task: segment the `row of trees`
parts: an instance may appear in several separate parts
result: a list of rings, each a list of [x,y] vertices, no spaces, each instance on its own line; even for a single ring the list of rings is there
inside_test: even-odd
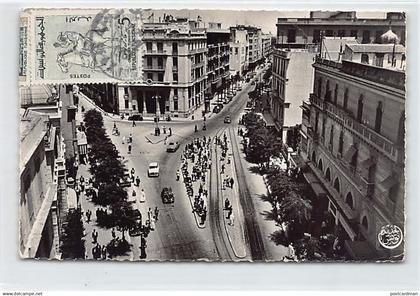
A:
[[[295,176],[277,166],[271,165],[271,160],[275,157],[281,157],[281,144],[278,144],[275,135],[266,128],[263,120],[257,113],[251,112],[243,116],[243,122],[247,129],[246,137],[249,139],[245,149],[248,160],[258,164],[260,173],[265,175],[270,190],[267,199],[272,204],[272,218],[280,225],[286,226],[285,228],[275,232],[272,236],[273,241],[287,246],[292,242],[295,247],[297,256],[301,259],[305,258],[308,259],[316,253],[317,242],[314,242],[314,238],[309,238],[305,237],[305,233],[310,227],[312,212],[312,201],[306,197],[307,185],[299,181]]]
[[[103,122],[102,114],[95,109],[91,109],[85,113],[84,118],[86,129],[87,140],[89,145],[89,153],[90,171],[94,179],[94,186],[98,192],[97,197],[94,201],[96,204],[110,208],[111,212],[105,214],[109,217],[103,221],[111,221],[111,223],[106,223],[100,226],[109,227],[116,227],[122,231],[124,237],[124,232],[135,225],[134,210],[131,203],[128,199],[127,193],[120,181],[124,179],[125,169],[118,151],[106,133]]]
[[[84,229],[82,221],[82,213],[80,209],[76,209],[69,212],[66,217],[66,222],[63,227],[63,231],[60,238],[61,243],[60,245],[60,249],[63,259],[85,259]]]

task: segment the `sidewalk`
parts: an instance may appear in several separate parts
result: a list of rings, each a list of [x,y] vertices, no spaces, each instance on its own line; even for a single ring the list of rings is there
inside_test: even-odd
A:
[[[238,190],[237,174],[234,163],[233,158],[231,143],[229,139],[228,132],[225,130],[224,134],[219,138],[223,140],[225,133],[227,138],[227,147],[226,158],[222,158],[222,149],[220,145],[218,145],[214,148],[218,150],[216,154],[216,161],[218,161],[219,173],[219,185],[221,190],[220,201],[219,203],[222,208],[223,224],[233,251],[236,257],[242,259],[247,256],[247,245],[244,228],[245,223],[243,214],[243,210],[240,203],[240,198]],[[227,198],[232,210],[233,220],[228,218],[229,216],[229,211],[225,204]],[[230,185],[230,178],[233,178],[233,186]],[[221,168],[223,165],[225,169],[224,168],[223,174]]]
[[[265,200],[268,193],[267,187],[264,180],[264,177],[255,171],[256,164],[253,164],[246,161],[245,155],[242,150],[242,143],[241,145],[242,138],[235,132],[236,141],[240,152],[240,157],[244,170],[243,172],[248,183],[248,186],[255,209],[258,223],[260,226],[261,233],[266,253],[266,257],[268,261],[281,261],[288,253],[288,248],[281,245],[277,245],[271,240],[271,236],[275,231],[279,230],[279,226],[276,225],[276,222],[271,219],[270,214],[272,210],[271,204]]]

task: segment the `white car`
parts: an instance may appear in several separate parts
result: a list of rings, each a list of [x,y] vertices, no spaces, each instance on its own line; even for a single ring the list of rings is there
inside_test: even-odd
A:
[[[159,177],[159,166],[157,162],[153,162],[149,164],[148,171],[148,177]]]

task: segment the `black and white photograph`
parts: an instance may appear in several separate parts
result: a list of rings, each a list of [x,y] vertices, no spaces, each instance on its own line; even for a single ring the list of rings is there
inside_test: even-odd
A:
[[[148,9],[143,7],[126,9],[25,9],[20,14],[19,47],[20,144],[20,196],[16,197],[19,209],[19,221],[8,222],[19,224],[19,258],[46,260],[228,262],[382,262],[390,264],[405,261],[405,137],[406,63],[406,12],[397,10],[365,11],[352,10],[262,11],[252,10]]]

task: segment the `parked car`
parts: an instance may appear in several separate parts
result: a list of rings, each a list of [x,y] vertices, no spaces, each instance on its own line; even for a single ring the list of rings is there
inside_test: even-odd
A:
[[[173,203],[174,201],[174,195],[171,187],[164,187],[161,192],[161,196],[163,204],[164,203]]]
[[[120,185],[123,187],[130,187],[131,185],[131,180],[129,172],[127,168],[124,168],[124,175],[122,179],[120,179]]]
[[[143,121],[143,116],[140,114],[134,114],[128,117],[129,122],[130,121]]]
[[[157,162],[153,162],[149,164],[148,171],[148,177],[159,177],[159,166]]]
[[[230,115],[227,115],[224,119],[224,123],[231,123],[231,119]]]
[[[179,147],[179,143],[177,142],[169,142],[169,143],[166,150],[168,152],[175,152]]]

